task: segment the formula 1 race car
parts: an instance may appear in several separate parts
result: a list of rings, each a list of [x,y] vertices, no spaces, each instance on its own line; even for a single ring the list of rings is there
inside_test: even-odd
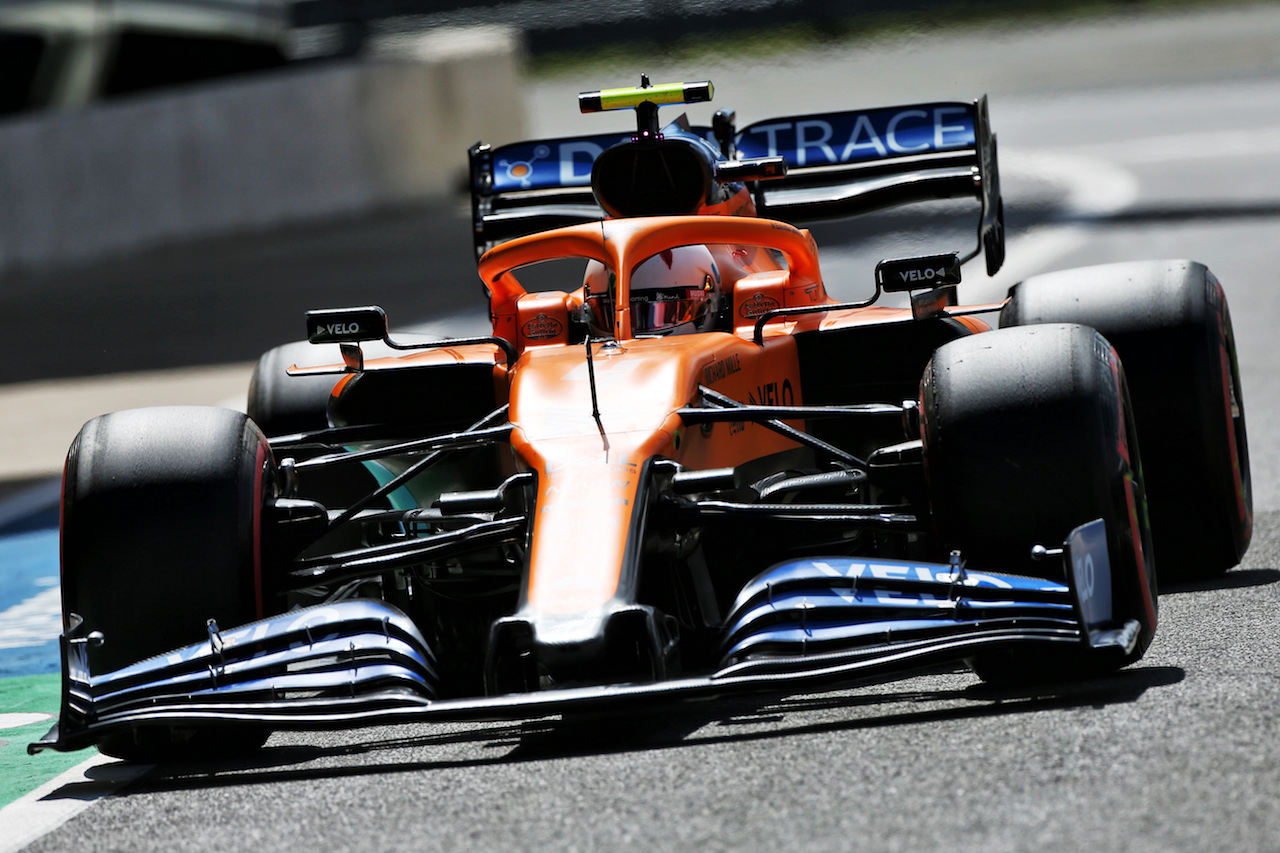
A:
[[[1157,569],[1175,578],[1209,577],[1239,563],[1251,536],[1251,499],[1245,423],[1228,304],[1214,275],[1194,261],[1124,262],[1027,278],[1001,304],[955,306],[961,265],[982,255],[990,275],[1004,260],[1004,231],[996,148],[985,99],[779,118],[737,129],[732,111],[717,111],[710,127],[657,119],[660,106],[711,101],[710,82],[641,87],[581,94],[582,111],[635,110],[635,131],[471,148],[474,239],[493,326],[490,337],[409,342],[391,338],[383,310],[370,306],[308,312],[308,341],[267,352],[254,375],[247,414],[219,408],[160,408],[109,413],[86,424],[67,455],[62,522],[63,697],[60,721],[32,750],[88,747],[131,759],[172,759],[260,747],[271,729],[352,727],[388,722],[517,718],[637,707],[753,691],[795,693],[963,662],[991,682],[1097,676],[1140,659],[1157,631]],[[968,199],[978,212],[973,252],[884,260],[874,270],[875,296],[858,303],[828,297],[813,237],[796,224],[939,198]],[[332,366],[297,368],[299,346],[333,349]],[[561,287],[530,291],[520,283],[550,264]],[[881,293],[899,293],[903,308],[874,305]]]

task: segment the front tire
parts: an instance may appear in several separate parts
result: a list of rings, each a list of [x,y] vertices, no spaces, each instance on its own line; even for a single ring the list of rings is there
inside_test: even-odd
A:
[[[65,469],[61,532],[63,612],[83,616],[83,632],[101,631],[106,642],[89,650],[90,672],[104,674],[206,638],[210,618],[225,630],[264,617],[271,604],[261,547],[263,506],[274,489],[272,454],[260,430],[243,414],[222,408],[170,407],[124,411],[97,417],[86,424],[72,444]],[[99,746],[107,755],[152,761],[170,745],[172,754],[201,754],[215,733],[142,729],[134,735],[111,736]],[[237,734],[230,741],[243,745],[244,738]]]
[[[1137,619],[1141,627],[1136,648],[1131,655],[1102,664],[1104,669],[1138,660],[1149,645],[1156,629],[1156,579],[1138,446],[1120,360],[1108,342],[1091,329],[1077,325],[1052,325],[1000,330],[960,339],[938,348],[922,380],[921,428],[925,446],[925,463],[936,530],[945,547],[959,549],[973,567],[1065,581],[1060,561],[1034,562],[1030,551],[1035,544],[1058,547],[1075,527],[1098,518],[1105,520],[1112,571],[1114,614],[1118,620]],[[1045,654],[1016,652],[979,656],[974,666],[984,678],[1026,677],[1044,668]],[[1066,654],[1087,674],[1099,667],[1072,650]]]

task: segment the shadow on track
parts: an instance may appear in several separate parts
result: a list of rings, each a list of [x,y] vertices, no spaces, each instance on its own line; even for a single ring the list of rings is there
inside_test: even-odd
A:
[[[1076,708],[1095,708],[1136,701],[1148,690],[1181,683],[1186,673],[1177,667],[1139,667],[1094,680],[996,688],[976,683],[962,688],[911,690],[865,695],[838,693],[736,698],[706,703],[697,707],[676,706],[636,715],[594,715],[458,728],[333,746],[282,745],[266,748],[252,759],[159,766],[114,796],[429,771],[778,739],[800,735],[997,717]],[[333,763],[384,753],[445,747],[460,745],[495,751],[492,757],[343,764]],[[76,798],[78,785],[69,785],[50,795],[49,799]],[[913,710],[885,710],[865,716],[862,711],[906,704]],[[817,722],[806,722],[801,715],[819,713],[827,717]]]
[[[1179,204],[1136,206],[1100,217],[1103,222],[1131,225],[1157,225],[1202,220],[1216,221],[1241,219],[1274,218],[1280,215],[1280,201],[1271,200],[1249,201],[1225,200],[1217,203],[1208,201],[1191,204]]]
[[[1162,584],[1160,588],[1160,596],[1203,591],[1236,589],[1265,586],[1280,582],[1280,570],[1272,568],[1251,568],[1233,570],[1219,577],[1196,581],[1190,581],[1174,584]]]
[[[1216,591],[1263,587],[1280,582],[1280,536],[1280,510],[1256,510],[1254,516],[1253,537],[1241,566],[1231,570],[1219,576],[1174,584],[1160,583],[1160,596],[1197,592]]]
[[[1186,674],[1181,668],[1155,667],[1126,670],[1103,679],[996,688],[981,683],[960,689],[909,691],[863,695],[808,695],[755,701],[755,707],[733,710],[727,702],[716,706],[717,713],[678,712],[665,719],[659,715],[636,728],[633,718],[609,715],[583,720],[566,719],[545,734],[523,740],[507,760],[539,760],[581,755],[768,740],[799,735],[969,719],[1134,702],[1149,688],[1169,686],[1182,681]],[[797,715],[817,711],[834,711],[904,704],[916,705],[948,703],[946,707],[863,716],[814,723],[788,722]],[[722,733],[704,734],[691,740],[687,736],[709,725],[726,730]],[[767,731],[742,731],[746,726],[772,725]],[[956,702],[981,703],[956,706]]]

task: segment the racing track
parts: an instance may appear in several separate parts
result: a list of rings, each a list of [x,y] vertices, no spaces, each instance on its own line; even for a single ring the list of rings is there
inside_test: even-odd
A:
[[[1035,98],[995,79],[992,112],[1006,169],[1011,268],[995,287],[1037,270],[1145,257],[1190,256],[1207,262],[1228,289],[1239,344],[1253,460],[1256,530],[1246,563],[1216,583],[1162,590],[1160,635],[1142,663],[1104,681],[1000,692],[983,687],[965,673],[935,672],[911,680],[816,696],[773,697],[636,718],[413,727],[314,736],[278,735],[254,764],[157,769],[32,845],[30,851],[77,849],[486,849],[1109,850],[1273,850],[1280,841],[1280,723],[1273,709],[1280,705],[1280,386],[1272,346],[1280,315],[1275,273],[1280,250],[1280,90],[1274,77],[1233,74],[1151,90],[1127,85]],[[833,226],[819,232],[820,244],[840,248],[827,278],[879,253]],[[745,119],[746,102],[727,71],[714,78]],[[788,109],[775,103],[752,108],[751,118]],[[74,784],[53,795],[62,802],[82,792]],[[903,98],[952,94],[925,90]]]

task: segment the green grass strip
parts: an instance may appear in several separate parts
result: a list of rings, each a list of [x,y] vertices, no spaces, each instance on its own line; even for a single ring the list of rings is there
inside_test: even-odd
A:
[[[7,805],[71,768],[94,756],[96,752],[90,749],[67,753],[46,751],[34,756],[27,756],[26,745],[44,736],[55,720],[59,709],[61,676],[52,674],[1,679],[0,684],[0,714],[35,713],[48,714],[48,719],[13,728],[0,729],[0,807]]]

